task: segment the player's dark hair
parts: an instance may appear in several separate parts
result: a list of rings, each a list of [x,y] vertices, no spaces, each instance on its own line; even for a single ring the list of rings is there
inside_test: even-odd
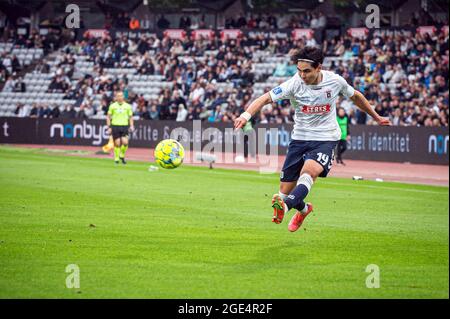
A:
[[[303,60],[306,62],[310,62],[313,67],[316,68],[321,64],[323,63],[324,57],[322,50],[319,48],[314,47],[310,46],[305,46],[297,51],[293,56],[293,61],[294,59],[296,63],[300,61],[298,60]]]

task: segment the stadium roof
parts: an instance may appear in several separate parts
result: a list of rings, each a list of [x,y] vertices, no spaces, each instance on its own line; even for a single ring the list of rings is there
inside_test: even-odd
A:
[[[383,10],[390,10],[397,9],[408,2],[408,0],[355,0],[351,1],[343,0],[331,0],[335,6],[339,7],[358,8],[362,7],[363,8],[370,4],[375,4],[379,6]],[[448,7],[449,0],[428,0],[427,3],[428,8],[430,11],[443,10],[447,10],[447,5]],[[323,0],[326,1],[331,1],[329,0]]]
[[[9,16],[19,16],[28,15],[32,12],[38,11],[44,6],[47,1],[43,0],[37,0],[33,1],[27,0],[0,0],[0,10],[4,13]]]
[[[56,12],[64,12],[66,4],[73,3],[78,4],[83,8],[92,12],[97,12],[100,8],[104,11],[116,12],[125,11],[132,12],[141,4],[146,3],[150,11],[161,13],[171,13],[183,11],[211,12],[220,13],[236,2],[240,1],[245,11],[249,12],[272,13],[285,13],[293,11],[306,11],[315,9],[324,2],[330,2],[338,9],[342,9],[346,11],[361,10],[369,4],[375,4],[379,5],[381,10],[385,12],[396,9],[408,2],[407,0],[354,0],[350,1],[346,0],[125,0],[68,0],[64,1],[58,0],[0,0],[0,11],[11,17],[29,16],[31,12],[36,12],[49,3],[51,3]],[[430,12],[447,11],[449,0],[428,0],[427,5]]]
[[[150,9],[161,12],[166,11],[168,12],[173,11],[187,10],[200,11],[210,11],[218,13],[223,11],[235,2],[237,0],[166,0],[160,1],[152,0],[148,0],[148,5]]]

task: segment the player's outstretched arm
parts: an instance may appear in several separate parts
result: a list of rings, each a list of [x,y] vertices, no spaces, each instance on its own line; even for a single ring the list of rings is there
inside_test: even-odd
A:
[[[263,106],[272,102],[272,100],[269,93],[266,93],[261,96],[253,101],[249,106],[246,111],[239,116],[235,121],[234,124],[234,128],[237,130],[243,128],[248,121],[249,121],[251,117],[258,113],[262,108]]]
[[[371,116],[379,125],[384,126],[388,126],[392,125],[391,121],[388,118],[382,117],[372,108],[369,102],[360,91],[355,90],[354,94],[350,99],[354,102],[356,106]]]

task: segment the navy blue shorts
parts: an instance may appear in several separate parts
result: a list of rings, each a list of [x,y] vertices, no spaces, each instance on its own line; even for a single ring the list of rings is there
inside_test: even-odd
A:
[[[297,181],[300,175],[301,170],[306,160],[314,160],[322,166],[324,170],[318,177],[326,177],[331,168],[334,157],[335,149],[338,141],[308,141],[292,140],[289,144],[287,153],[283,167],[280,176],[280,182],[290,182]]]

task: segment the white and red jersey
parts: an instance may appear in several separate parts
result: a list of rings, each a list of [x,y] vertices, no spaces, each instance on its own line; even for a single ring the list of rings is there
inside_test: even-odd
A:
[[[355,91],[353,87],[348,84],[344,78],[330,71],[322,70],[322,81],[316,85],[307,85],[297,73],[290,79],[273,89],[269,93],[273,102],[285,99],[289,99],[291,104],[295,109],[293,134],[291,138],[295,140],[318,141],[336,141],[340,139],[341,133],[336,117],[336,101],[340,93],[347,98],[353,97]]]

